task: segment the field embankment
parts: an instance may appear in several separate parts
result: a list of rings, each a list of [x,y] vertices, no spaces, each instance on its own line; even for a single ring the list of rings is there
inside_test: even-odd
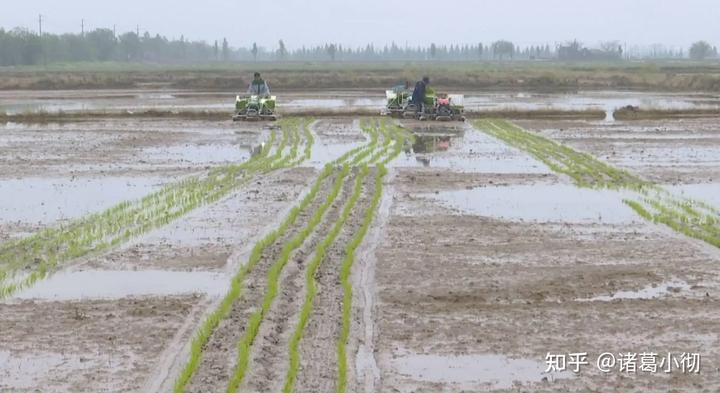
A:
[[[468,62],[446,63],[428,61],[421,63],[387,62],[383,63],[267,63],[269,62],[188,66],[170,66],[123,64],[84,64],[74,67],[58,65],[45,68],[0,68],[0,90],[48,90],[159,87],[211,90],[226,90],[231,86],[246,86],[252,72],[259,71],[272,77],[272,87],[280,90],[305,89],[322,89],[385,88],[406,81],[413,81],[426,74],[431,76],[434,85],[444,88],[547,91],[603,90],[720,91],[720,65],[713,63],[668,62],[654,63],[579,63],[575,64],[548,62],[496,62],[488,63]]]

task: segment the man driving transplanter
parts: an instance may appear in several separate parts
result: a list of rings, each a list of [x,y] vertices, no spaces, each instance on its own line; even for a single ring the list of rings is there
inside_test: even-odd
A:
[[[249,94],[261,96],[267,96],[270,94],[270,90],[268,84],[261,78],[261,74],[259,72],[255,72],[253,81],[250,84],[247,91]]]
[[[430,83],[429,77],[425,76],[422,80],[417,82],[414,89],[411,99],[412,103],[416,105],[416,110],[421,113],[424,103],[426,92],[427,87]]]

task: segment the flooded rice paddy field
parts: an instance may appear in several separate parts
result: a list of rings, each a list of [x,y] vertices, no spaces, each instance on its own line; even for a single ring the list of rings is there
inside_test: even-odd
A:
[[[429,130],[418,153],[395,160],[391,186],[393,198],[386,206],[388,217],[380,238],[375,260],[376,315],[373,325],[378,372],[373,384],[376,391],[424,392],[493,391],[712,391],[718,388],[717,313],[719,249],[644,220],[621,202],[633,192],[579,188],[529,156],[465,126],[454,130]],[[548,124],[526,121],[521,125],[586,152],[645,176],[654,173],[652,180],[664,184],[677,177],[678,169],[719,168],[710,164],[720,156],[713,122],[696,120],[693,127],[681,122],[667,124],[687,141],[700,134],[699,144],[713,153],[701,160],[683,159],[670,166],[648,159],[640,166],[623,166],[621,159],[643,143],[637,142],[626,150],[614,145],[616,162],[598,151],[612,145],[602,137],[623,132],[623,143],[632,138],[632,130],[648,130],[648,124],[581,123],[559,122]],[[701,353],[704,363],[701,375],[620,372],[600,373],[593,361],[602,353],[649,352]],[[587,352],[591,364],[579,373],[546,371],[545,355]],[[667,188],[717,204],[710,179],[700,176]]]
[[[633,191],[580,188],[538,160],[464,123],[426,123],[403,121],[397,123],[416,137],[389,163],[375,217],[356,253],[349,280],[353,289],[347,350],[348,392],[613,391],[717,391],[720,387],[720,249],[642,219],[623,202]],[[275,228],[312,189],[325,164],[369,143],[365,119],[342,117],[315,120],[309,127],[315,140],[309,158],[297,166],[259,173],[221,198],[106,251],[86,255],[59,266],[50,276],[0,302],[0,391],[169,391],[181,373],[198,328],[229,289],[232,277],[251,257],[253,246]],[[57,124],[0,124],[0,242],[9,242],[143,195],[216,166],[248,160],[272,131],[266,124],[152,119],[120,119]],[[631,122],[517,121],[521,126],[662,185],[674,193],[699,198],[719,208],[720,134],[714,119]],[[282,389],[291,338],[307,288],[306,275],[309,261],[351,197],[353,181],[346,181],[305,242],[294,252],[280,276],[278,298],[265,317],[249,359],[249,372],[239,391],[272,392]],[[371,209],[372,181],[361,187],[357,204],[315,276],[319,289],[300,349],[300,367],[295,392],[336,392],[338,320],[343,297],[339,273],[345,245],[361,227],[362,213]],[[202,360],[186,391],[223,391],[237,352],[237,340],[268,287],[263,278],[284,242],[314,220],[303,213],[258,261],[258,272],[248,273],[244,295],[205,346]],[[701,374],[598,371],[593,362],[602,352],[701,353]],[[163,100],[205,108],[218,100],[218,93],[137,92],[73,92],[74,100],[56,96],[62,93],[27,92],[26,101],[86,106],[82,100],[104,100],[98,106],[140,101],[164,106]],[[587,352],[590,364],[579,371],[546,371],[545,355]],[[361,100],[361,93],[295,95],[297,106],[332,105],[308,100]],[[318,188],[319,197],[307,206],[317,212],[342,173],[336,170]],[[523,100],[563,104],[561,97],[515,96]],[[498,95],[468,100],[481,107],[483,100],[505,103]],[[363,184],[357,169],[346,176]],[[590,102],[606,99],[598,93],[585,98]],[[690,101],[713,101],[714,97],[698,96]],[[622,99],[644,100],[635,93]]]
[[[245,86],[238,86],[236,90],[210,91],[163,89],[76,90],[56,91],[0,91],[0,112],[11,113],[43,112],[116,111],[140,111],[151,110],[194,111],[205,110],[220,111],[232,108],[236,95],[245,91]],[[683,109],[720,108],[720,95],[704,93],[671,93],[612,91],[585,91],[565,93],[471,91],[451,91],[465,96],[465,108],[469,111],[496,110],[541,110],[545,109],[570,110],[601,109],[609,112],[629,105],[647,109]],[[379,112],[385,103],[385,91],[381,89],[373,90],[351,89],[344,91],[288,91],[278,92],[278,104],[285,112],[298,114],[318,109],[333,110],[341,113],[362,110]]]
[[[518,124],[579,150],[589,153],[617,167],[626,169],[654,182],[685,188],[690,192],[700,192],[696,197],[713,198],[717,190],[707,184],[720,183],[720,155],[717,150],[720,143],[720,126],[715,119],[683,119],[671,120],[662,120],[618,122],[535,121],[519,121]]]

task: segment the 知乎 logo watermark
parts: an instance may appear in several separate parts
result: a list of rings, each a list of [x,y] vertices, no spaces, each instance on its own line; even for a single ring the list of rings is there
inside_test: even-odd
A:
[[[596,356],[590,355],[586,352],[566,353],[548,353],[545,357],[546,373],[553,372],[571,371],[579,374],[585,367],[593,367],[603,373],[617,372],[629,374],[644,373],[672,373],[676,372],[686,374],[699,374],[701,369],[701,355],[697,353],[689,353],[685,352],[677,353],[669,352],[665,353],[649,352],[604,352]]]

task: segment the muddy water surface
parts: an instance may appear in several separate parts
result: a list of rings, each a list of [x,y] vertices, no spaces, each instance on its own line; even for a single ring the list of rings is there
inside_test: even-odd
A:
[[[103,178],[29,178],[6,180],[0,180],[0,222],[9,222],[18,221],[34,223],[50,224],[59,220],[77,218],[90,213],[100,211],[123,201],[138,199],[162,187],[163,179],[141,178],[107,177]]]
[[[198,110],[232,110],[236,94],[245,87],[238,87],[238,91],[230,89],[225,92],[210,92],[166,89],[158,90],[135,89],[127,90],[50,91],[16,91],[0,92],[0,111],[11,113],[98,110]],[[454,91],[453,93],[465,94],[465,108],[469,111],[492,110],[532,110],[553,109],[570,110],[601,109],[611,113],[615,109],[630,105],[645,108],[673,109],[712,108],[720,107],[720,97],[693,93],[670,93],[603,91],[593,91],[570,93],[496,92]],[[372,90],[284,92],[274,91],[278,98],[278,108],[293,111],[308,109],[378,109],[378,114],[385,104],[385,93],[383,89]]]
[[[49,300],[115,299],[133,296],[161,296],[191,294],[198,294],[216,296],[223,294],[227,285],[229,278],[226,274],[209,272],[187,272],[152,270],[121,271],[99,270],[81,270],[79,271],[64,271],[52,276],[38,285],[18,293],[14,298],[21,299]]]
[[[488,385],[493,389],[504,389],[512,387],[516,383],[539,382],[545,380],[551,380],[573,377],[571,372],[545,372],[546,368],[545,363],[530,359],[515,359],[495,354],[446,356],[440,355],[420,355],[416,354],[399,357],[393,360],[394,366],[400,374],[406,375],[418,380],[451,384],[467,385],[478,384]]]

